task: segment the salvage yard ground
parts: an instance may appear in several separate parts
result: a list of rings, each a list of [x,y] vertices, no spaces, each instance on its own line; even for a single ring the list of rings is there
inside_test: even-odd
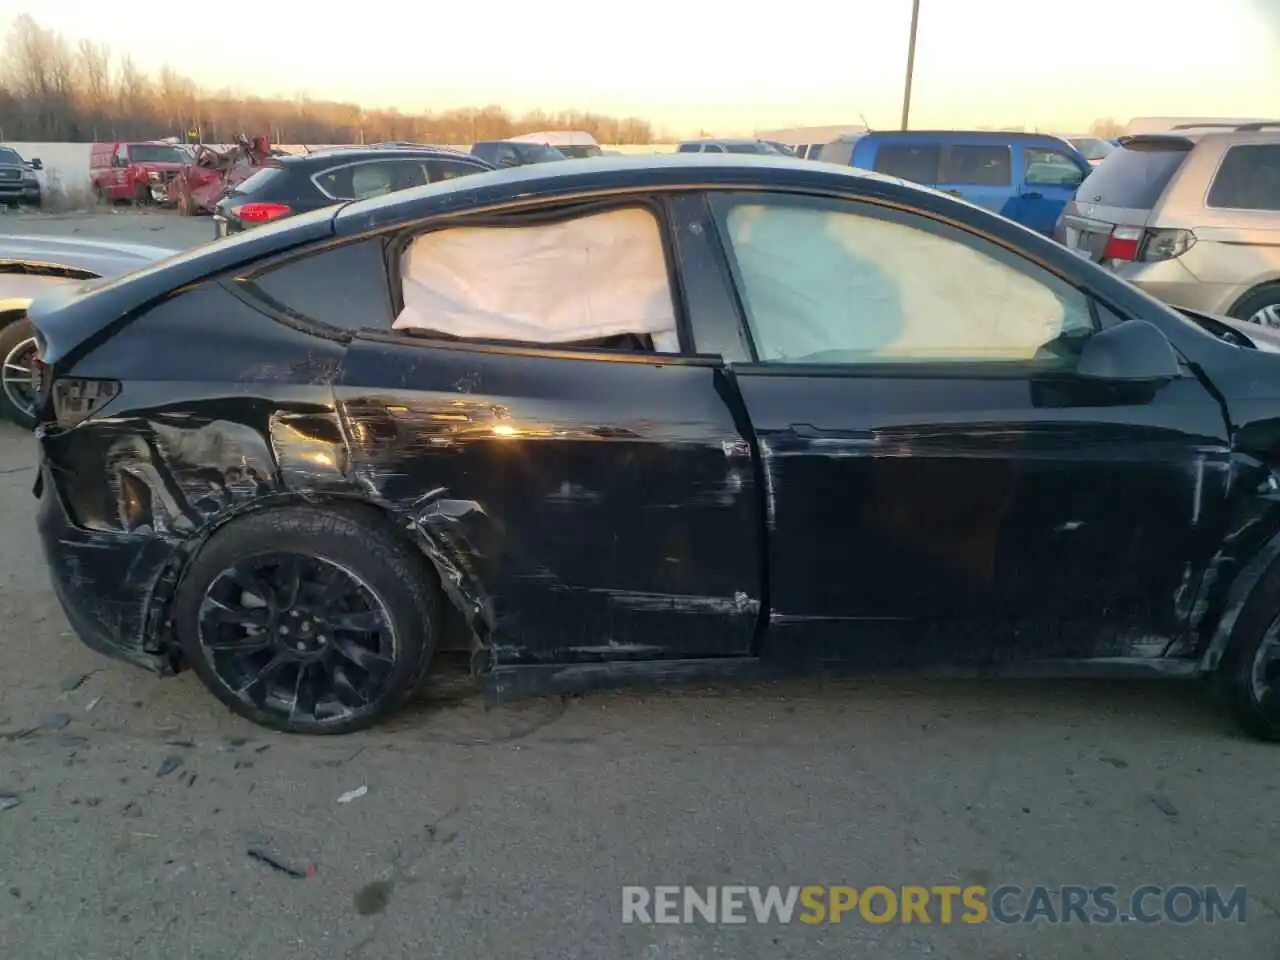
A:
[[[1280,960],[1280,749],[1246,740],[1190,687],[1146,683],[799,683],[620,693],[532,701],[486,712],[457,661],[447,661],[416,706],[377,731],[338,739],[302,739],[267,733],[225,712],[190,675],[163,681],[89,653],[73,638],[51,592],[33,528],[34,442],[12,426],[0,425],[0,935],[0,956],[18,958],[315,960],[459,957],[649,960],[912,957],[1048,960],[1097,957]],[[1209,885],[1249,887],[1246,922],[1188,926],[974,926],[870,925],[851,914],[839,926],[621,926],[622,885],[890,885]],[[186,246],[210,236],[209,220],[127,212],[74,217],[4,216],[0,230]]]

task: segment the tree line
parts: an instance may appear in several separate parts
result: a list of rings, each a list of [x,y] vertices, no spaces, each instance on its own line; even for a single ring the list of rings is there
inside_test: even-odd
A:
[[[153,78],[139,68],[128,54],[116,57],[106,45],[85,39],[74,43],[24,13],[13,21],[0,63],[0,141],[77,142],[179,137],[184,140],[212,143],[231,143],[239,134],[268,136],[276,143],[351,143],[405,140],[442,144],[464,144],[551,129],[573,129],[591,133],[600,143],[645,144],[654,142],[654,131],[649,121],[574,111],[551,113],[535,111],[515,117],[497,105],[413,114],[392,110],[364,110],[356,104],[313,100],[301,94],[292,99],[241,96],[231,90],[205,91],[167,65]]]

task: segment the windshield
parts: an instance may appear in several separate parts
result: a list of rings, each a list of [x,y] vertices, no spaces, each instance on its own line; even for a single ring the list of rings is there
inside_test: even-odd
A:
[[[132,161],[138,163],[186,163],[190,161],[190,156],[184,148],[176,145],[141,144],[129,146],[129,156]]]
[[[514,144],[522,163],[533,163],[548,162],[566,159],[566,155],[556,148],[540,144]]]
[[[16,151],[10,148],[0,147],[0,163],[7,164],[23,164],[24,160]]]
[[[1151,209],[1156,205],[1167,186],[1193,147],[1192,142],[1182,137],[1131,142],[1121,146],[1089,175],[1081,186],[1077,195],[1081,202],[1133,209]]]

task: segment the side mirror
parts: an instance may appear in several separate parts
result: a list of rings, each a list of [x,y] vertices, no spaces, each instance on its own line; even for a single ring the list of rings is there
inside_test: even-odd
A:
[[[41,158],[33,158],[30,162],[30,167],[35,170],[43,170],[43,165]]]
[[[1182,375],[1179,356],[1168,339],[1154,324],[1144,320],[1127,320],[1091,336],[1085,342],[1076,371],[1079,376],[1111,381],[1144,382],[1172,379]]]

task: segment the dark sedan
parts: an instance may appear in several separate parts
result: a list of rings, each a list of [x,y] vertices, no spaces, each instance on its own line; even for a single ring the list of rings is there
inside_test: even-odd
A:
[[[492,169],[492,165],[468,154],[442,148],[392,143],[366,147],[331,148],[298,155],[272,158],[263,167],[223,195],[212,211],[216,238],[290,216],[343,202],[367,198]]]
[[[293,217],[81,292],[55,292],[32,307],[40,352],[38,523],[57,593],[77,634],[92,648],[166,674],[189,666],[231,710],[276,729],[314,733],[356,730],[393,711],[425,677],[437,649],[463,648],[492,700],[624,683],[769,676],[806,670],[1217,678],[1236,719],[1255,736],[1280,739],[1280,356],[1269,332],[1169,308],[1048,240],[991,213],[898,180],[789,159],[718,155],[602,159],[497,171]]]

